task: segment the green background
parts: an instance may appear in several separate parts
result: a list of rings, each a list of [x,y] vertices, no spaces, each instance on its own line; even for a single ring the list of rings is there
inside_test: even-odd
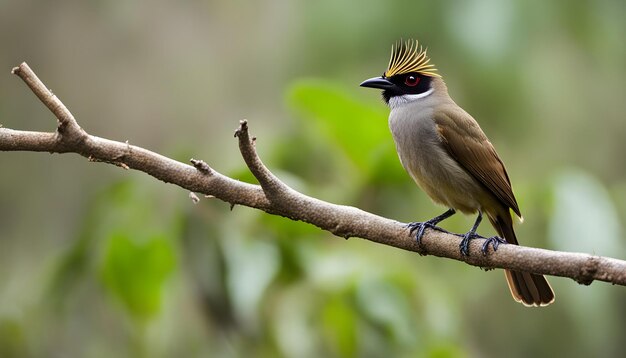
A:
[[[9,69],[26,60],[52,91],[62,99],[88,133],[141,146],[187,163],[191,157],[203,159],[218,171],[251,182],[232,135],[240,119],[248,119],[261,157],[274,173],[297,190],[326,201],[353,206],[404,222],[427,219],[441,212],[412,182],[399,165],[387,124],[387,110],[376,91],[357,87],[361,81],[384,72],[392,43],[401,38],[419,38],[443,76],[453,98],[479,121],[506,164],[526,223],[517,226],[519,241],[529,246],[626,258],[623,226],[626,221],[626,1],[610,1],[337,1],[333,0],[195,1],[0,1],[0,125],[16,129],[53,131],[56,120]],[[455,261],[426,257],[356,239],[342,240],[309,225],[208,199],[194,205],[185,191],[142,174],[88,161],[76,155],[0,152],[0,357],[462,357],[623,356],[626,349],[626,288],[602,283],[584,287],[567,278],[549,278],[558,298],[548,309],[528,309],[512,300],[500,270],[486,272]],[[465,232],[474,219],[458,215],[443,225],[452,231]],[[486,223],[479,229],[485,236],[494,233]]]

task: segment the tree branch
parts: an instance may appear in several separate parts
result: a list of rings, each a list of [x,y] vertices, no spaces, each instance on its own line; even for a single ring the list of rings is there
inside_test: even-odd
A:
[[[50,133],[14,130],[0,127],[0,151],[31,151],[57,153],[77,153],[93,161],[110,163],[126,169],[136,169],[167,183],[171,183],[190,191],[213,196],[232,205],[241,205],[262,210],[269,213],[309,223],[343,238],[358,237],[374,242],[422,254],[449,258],[484,268],[500,268],[556,276],[568,277],[587,285],[597,279],[626,287],[626,261],[585,254],[554,251],[513,245],[501,245],[497,251],[484,255],[480,254],[481,239],[472,240],[470,247],[471,256],[461,256],[459,249],[460,237],[428,229],[419,246],[401,223],[366,212],[353,207],[332,204],[302,194],[288,187],[266,168],[258,156],[254,147],[255,139],[250,137],[246,120],[241,122],[234,136],[238,138],[240,152],[246,164],[261,186],[244,183],[221,174],[202,161],[191,159],[192,166],[182,163],[143,148],[90,135],[82,129],[64,104],[48,90],[25,62],[11,71],[20,77],[57,118],[58,124],[56,132]]]

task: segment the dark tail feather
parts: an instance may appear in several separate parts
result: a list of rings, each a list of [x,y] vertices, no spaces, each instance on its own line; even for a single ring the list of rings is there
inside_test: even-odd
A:
[[[527,306],[545,306],[554,302],[555,297],[552,289],[544,276],[523,272],[505,270],[505,276],[512,295],[515,300]],[[494,219],[489,215],[489,220],[500,236],[504,238],[508,243],[517,245],[518,243],[513,227],[511,215],[508,212],[504,215],[497,215]]]

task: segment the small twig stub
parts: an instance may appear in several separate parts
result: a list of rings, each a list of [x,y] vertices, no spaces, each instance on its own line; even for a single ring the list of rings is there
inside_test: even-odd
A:
[[[201,160],[197,160],[192,158],[190,161],[195,168],[199,171],[204,174],[210,174],[212,170],[208,164]]]

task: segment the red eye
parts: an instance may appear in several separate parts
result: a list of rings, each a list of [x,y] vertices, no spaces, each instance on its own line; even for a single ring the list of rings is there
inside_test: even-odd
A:
[[[413,75],[408,75],[405,79],[405,84],[408,86],[413,87],[417,85],[419,83],[420,79],[420,78]]]

